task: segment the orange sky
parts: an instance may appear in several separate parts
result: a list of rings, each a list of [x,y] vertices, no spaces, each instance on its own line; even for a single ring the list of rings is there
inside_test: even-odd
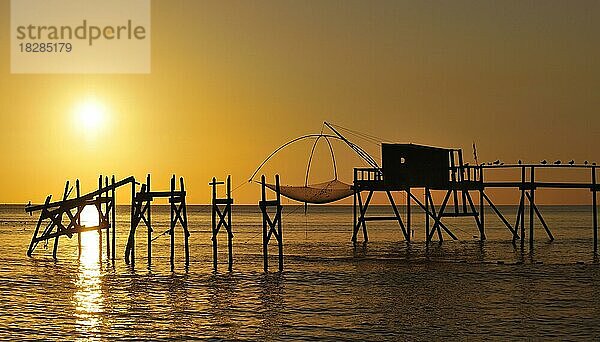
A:
[[[562,159],[599,160],[600,122],[600,47],[597,34],[600,30],[600,1],[272,1],[152,1],[152,73],[148,75],[10,75],[9,0],[0,1],[0,107],[0,203],[41,202],[49,192],[59,196],[65,180],[81,177],[85,191],[94,187],[98,172],[142,178],[151,171],[155,188],[167,188],[171,172],[186,176],[190,203],[207,203],[210,195],[208,180],[232,174],[235,186],[247,178],[264,157],[282,143],[299,135],[319,131],[324,120],[394,141],[463,148],[470,158],[472,141],[477,143],[480,160],[530,161]],[[279,157],[267,172],[279,171],[285,183],[301,183],[310,144],[304,144]],[[92,97],[106,108],[105,125],[92,135],[80,127],[74,117],[75,107]],[[542,199],[548,203],[589,203],[589,193],[550,193]],[[340,176],[348,183],[357,160],[339,144]],[[247,185],[235,193],[236,203],[256,203],[259,187]],[[315,181],[329,179],[329,160],[320,157],[316,162]]]

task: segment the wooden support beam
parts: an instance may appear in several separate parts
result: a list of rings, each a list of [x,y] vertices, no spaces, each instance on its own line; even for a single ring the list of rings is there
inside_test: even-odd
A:
[[[596,171],[596,167],[594,166],[591,171],[592,183],[592,199],[593,221],[593,238],[594,248],[593,246],[594,255],[597,255],[598,251],[598,220],[597,197],[597,188]]]
[[[533,201],[533,199],[531,195],[527,193],[526,194],[530,204],[530,206],[532,206],[535,213],[542,224],[547,234],[550,239],[550,241],[554,241],[554,237],[546,223],[537,206]]]
[[[105,188],[91,192],[81,196],[80,198],[76,198],[39,205],[34,205],[28,206],[24,209],[27,213],[31,213],[35,211],[39,211],[45,209],[49,209],[59,207],[69,208],[73,208],[82,203],[82,201],[88,201],[93,199],[100,194],[111,190],[114,188],[118,188],[129,183],[135,183],[135,178],[131,176],[116,183],[108,188]]]
[[[488,204],[504,224],[510,231],[513,237],[517,236],[515,240],[519,238],[516,229],[517,228],[513,229],[513,228],[504,216],[485,193],[486,192],[482,192],[483,199],[485,199],[486,200]]]
[[[406,241],[410,241],[410,237],[408,231],[404,225],[399,212],[392,195],[390,191],[386,191],[387,196],[395,215],[394,217],[385,216],[373,217],[367,217],[362,216],[364,221],[371,221],[392,220],[397,220],[401,228],[404,237]],[[365,209],[365,215],[366,213],[366,207]]]

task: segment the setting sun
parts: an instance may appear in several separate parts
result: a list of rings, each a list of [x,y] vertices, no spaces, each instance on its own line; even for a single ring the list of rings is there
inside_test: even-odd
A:
[[[106,110],[104,105],[96,100],[91,99],[83,102],[79,104],[76,108],[75,112],[77,120],[77,125],[85,130],[85,133],[90,133],[96,131],[102,127],[106,119]]]

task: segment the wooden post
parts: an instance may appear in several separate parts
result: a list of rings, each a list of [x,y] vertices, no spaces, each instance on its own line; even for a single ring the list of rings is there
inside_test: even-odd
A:
[[[279,256],[279,272],[283,271],[283,248],[282,231],[282,227],[281,216],[282,210],[280,198],[280,181],[278,173],[275,177],[276,177],[276,191],[277,205],[276,216],[278,233],[277,235]]]
[[[461,184],[464,185],[465,177],[464,163],[463,162],[462,149],[459,149],[457,153],[458,153],[459,165],[460,170],[459,175],[459,179]],[[464,189],[463,188],[462,195],[463,213],[467,213],[467,203],[466,205],[467,199],[466,194]]]
[[[150,269],[152,262],[152,238],[151,215],[151,206],[148,200],[146,204],[147,206],[147,260],[148,266]],[[147,174],[146,183],[146,188],[149,194],[151,191],[151,178],[150,174]]]
[[[233,203],[231,199],[231,177],[232,176],[228,175],[227,180],[227,196],[228,204],[229,208],[227,216],[228,238],[228,269],[231,273],[233,262],[232,247],[232,243],[233,235],[231,223],[231,217],[232,205]]]
[[[406,203],[406,207],[407,221],[406,225],[407,235],[407,242],[411,241],[412,232],[411,223],[411,193],[410,186],[407,190]]]
[[[525,167],[522,167],[521,170],[521,196],[523,205],[518,209],[520,209],[519,214],[521,229],[521,249],[525,248],[524,247],[525,235],[524,221],[525,197]]]
[[[111,193],[113,206],[112,207],[112,216],[111,214],[112,222],[111,226],[112,230],[112,260],[114,261],[116,258],[116,205],[117,207],[116,198],[115,178],[114,174],[111,179],[111,186],[112,188]]]
[[[482,169],[480,171],[480,183],[479,198],[480,210],[479,210],[481,230],[480,239],[484,236],[485,236],[485,217],[484,196],[484,181]]]
[[[454,212],[457,213],[459,212],[458,199],[456,188],[457,183],[455,158],[454,155],[454,150],[450,150],[451,171],[451,178],[453,185],[453,200]]]
[[[356,244],[356,240],[357,228],[356,230],[357,224],[357,194],[356,183],[354,183],[353,188],[353,225],[352,230],[353,228],[353,234],[351,240],[354,244]],[[356,169],[355,172],[355,180],[356,178]]]
[[[533,249],[534,241],[534,217],[535,195],[535,177],[534,172],[535,168],[532,166],[530,169],[530,180],[531,186],[530,193],[529,218],[529,245],[530,249]]]
[[[187,224],[186,197],[183,193],[185,193],[184,179],[180,176],[180,190],[182,193],[179,212],[179,216],[181,221],[182,226],[184,235],[184,245],[185,261],[185,265],[186,271],[189,266],[190,259],[189,250],[189,236],[190,236]]]
[[[131,185],[131,232],[130,237],[131,241],[130,258],[132,265],[135,264],[135,228],[134,224],[135,218],[135,193],[136,185],[134,180]]]
[[[218,254],[217,249],[218,251],[217,230],[217,215],[216,210],[217,190],[216,185],[217,187],[217,182],[216,177],[213,177],[212,181],[210,184],[212,187],[212,208],[211,212],[212,212],[211,216],[212,222],[211,221],[212,232],[212,236],[213,258],[213,268],[216,272],[218,263]]]
[[[53,249],[53,254],[52,252],[53,258],[53,259],[57,260],[57,251],[59,240],[59,236],[56,236],[54,240]],[[69,181],[66,181],[65,187],[63,195],[63,201],[67,199],[69,191],[68,186],[69,188]]]
[[[592,166],[592,198],[593,220],[593,226],[594,248],[594,255],[596,255],[598,251],[598,221],[597,198],[597,193],[596,188],[597,184],[596,177],[596,166]]]
[[[111,256],[111,245],[110,232],[110,228],[108,225],[106,228],[106,254],[107,260],[110,260]],[[114,202],[108,202],[109,196],[108,190],[106,190],[105,197],[107,200],[105,207],[106,212],[104,216],[106,223],[109,223],[111,211],[108,210],[110,209],[109,205],[114,206]],[[109,185],[108,176],[105,176],[105,188],[108,188]]]
[[[100,263],[102,260],[103,247],[102,234],[101,228],[104,217],[103,216],[103,209],[102,211],[103,204],[102,200],[103,196],[102,189],[103,179],[102,175],[99,175],[98,182],[98,194],[96,198],[96,208],[98,212],[98,227],[97,231],[98,235],[98,255]]]
[[[429,237],[430,224],[429,211],[429,188],[426,187],[425,190],[425,215],[426,237],[426,243],[430,242],[429,241],[428,237]]]
[[[171,206],[170,204],[171,209],[170,218],[170,258],[171,272],[175,271],[174,270],[174,265],[175,243],[175,234],[174,230],[175,226],[175,208],[176,208],[174,196],[175,186],[175,175],[172,175],[171,182],[171,193],[170,198]]]
[[[267,221],[266,206],[261,208],[262,213],[263,235],[263,256],[264,272],[268,272],[268,242],[267,225]],[[262,201],[266,203],[266,194],[265,177],[263,174],[261,177],[261,195]]]
[[[82,257],[81,256],[82,248],[82,244],[81,233],[79,232],[77,233],[78,243],[78,258]],[[78,214],[77,221],[77,227],[81,229],[81,220],[80,213],[83,208],[83,207],[78,206],[77,210]],[[76,179],[76,195],[78,199],[80,196],[80,184],[79,179]]]

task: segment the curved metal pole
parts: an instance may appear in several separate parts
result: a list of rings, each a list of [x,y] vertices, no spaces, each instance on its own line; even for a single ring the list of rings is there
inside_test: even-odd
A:
[[[333,168],[334,172],[334,179],[337,180],[338,178],[337,171],[337,167],[336,163],[335,156],[332,145],[328,137],[326,136],[320,136],[318,137],[317,137],[312,147],[308,162],[306,174],[305,179],[305,186],[308,186],[308,182],[311,165],[315,149],[318,142],[321,137],[323,137],[326,141],[328,145],[332,159]]]
[[[315,149],[321,136],[320,136],[316,138],[311,149],[307,166],[305,180],[305,186],[308,186],[308,182],[311,164]]]
[[[248,180],[250,182],[252,181],[254,177],[267,162],[277,153],[284,148],[291,144],[304,139],[321,137],[325,137],[337,139],[343,140],[342,139],[338,137],[333,135],[323,134],[309,134],[307,135],[303,135],[285,143],[275,150],[261,163]]]

